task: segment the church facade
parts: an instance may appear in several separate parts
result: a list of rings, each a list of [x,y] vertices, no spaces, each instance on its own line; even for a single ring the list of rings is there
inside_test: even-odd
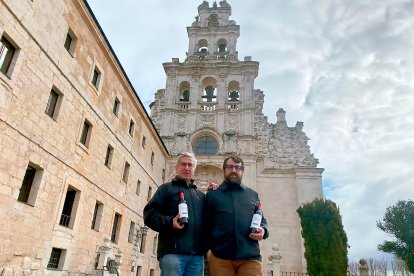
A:
[[[196,180],[200,188],[206,192],[209,179],[221,184],[223,178],[222,165],[224,158],[233,155],[241,155],[245,164],[243,182],[258,192],[262,202],[265,216],[270,224],[270,238],[260,242],[262,251],[264,268],[267,275],[271,275],[272,267],[267,259],[272,253],[272,246],[277,243],[281,257],[281,271],[290,272],[307,272],[299,218],[295,210],[302,204],[323,196],[322,185],[322,169],[317,167],[318,161],[310,151],[302,122],[297,122],[295,126],[289,127],[285,118],[286,112],[281,108],[275,113],[277,123],[269,123],[263,113],[264,93],[254,85],[255,79],[258,75],[259,63],[248,56],[240,60],[237,50],[237,40],[240,34],[240,26],[230,19],[231,7],[225,0],[211,6],[205,0],[198,8],[196,19],[187,29],[189,41],[185,60],[181,62],[177,57],[163,64],[166,75],[166,87],[157,91],[154,101],[151,105],[151,118],[172,157],[167,163],[167,178],[173,176],[176,156],[182,152],[189,151],[195,153],[198,161]]]

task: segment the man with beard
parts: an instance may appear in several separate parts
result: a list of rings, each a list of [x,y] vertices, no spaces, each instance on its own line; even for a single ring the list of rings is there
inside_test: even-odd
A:
[[[244,168],[244,162],[239,156],[231,156],[223,161],[224,180],[217,190],[207,192],[205,207],[206,232],[208,237],[207,244],[208,250],[207,255],[210,271],[213,276],[231,276],[240,275],[247,276],[249,275],[254,276],[263,275],[260,251],[258,241],[267,238],[269,235],[266,219],[263,217],[256,233],[250,233],[250,227],[253,216],[260,201],[257,192],[242,184],[242,179]]]

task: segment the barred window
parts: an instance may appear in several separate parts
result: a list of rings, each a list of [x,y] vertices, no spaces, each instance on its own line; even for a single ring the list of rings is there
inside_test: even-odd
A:
[[[62,267],[59,267],[60,263],[60,261],[62,254],[62,249],[56,248],[52,248],[52,250],[49,261],[47,267],[47,268],[52,269],[59,269]]]

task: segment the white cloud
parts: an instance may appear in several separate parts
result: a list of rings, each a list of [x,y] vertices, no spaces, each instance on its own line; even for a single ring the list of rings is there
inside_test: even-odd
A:
[[[310,139],[311,150],[320,161],[320,166],[326,169],[324,173],[324,191],[326,196],[336,202],[340,209],[350,245],[350,259],[356,260],[363,257],[378,257],[382,255],[377,249],[377,245],[389,237],[376,228],[376,221],[382,218],[386,208],[402,199],[414,199],[414,171],[411,164],[414,154],[414,19],[414,1],[388,0],[377,1],[367,0],[271,1],[229,0],[233,10],[232,18],[240,25],[241,35],[238,41],[239,60],[248,55],[260,62],[259,74],[254,87],[265,92],[264,112],[272,123],[276,120],[275,110],[282,106],[287,112],[288,124],[292,126],[298,121],[305,121],[305,131]],[[188,44],[186,29],[194,20],[199,2],[185,0],[163,1],[128,1],[88,0],[91,6],[139,95],[146,106],[152,101],[155,91],[165,86],[165,74],[161,65],[175,57],[184,59]]]

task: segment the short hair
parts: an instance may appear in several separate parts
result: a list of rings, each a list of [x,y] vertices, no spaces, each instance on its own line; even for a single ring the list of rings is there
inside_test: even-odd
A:
[[[231,156],[227,158],[226,158],[223,163],[223,170],[225,169],[225,165],[226,165],[228,160],[231,159],[236,163],[241,163],[244,170],[244,163],[241,157],[237,156]]]
[[[197,159],[196,159],[194,154],[189,152],[185,152],[180,154],[178,155],[180,156],[178,156],[176,165],[179,165],[180,161],[182,157],[191,157],[193,159],[194,167],[198,166],[197,165]]]

